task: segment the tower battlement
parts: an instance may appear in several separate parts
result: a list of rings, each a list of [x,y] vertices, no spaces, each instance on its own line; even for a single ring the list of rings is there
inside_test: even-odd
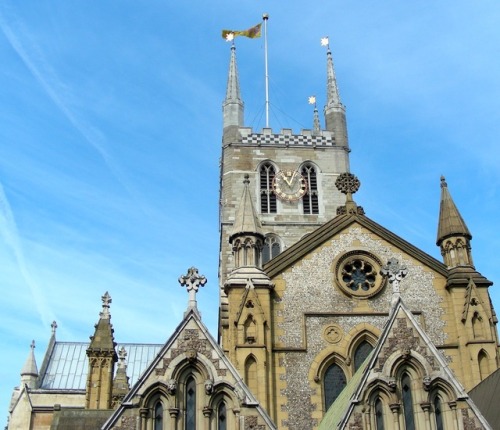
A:
[[[297,145],[317,147],[318,146],[337,146],[333,132],[324,130],[319,131],[315,131],[308,129],[301,130],[300,134],[293,133],[292,129],[283,129],[278,133],[273,133],[272,128],[263,128],[261,132],[254,132],[252,128],[246,127],[241,127],[239,130],[241,137],[241,143],[248,145],[265,146],[269,145],[276,146],[299,146]]]

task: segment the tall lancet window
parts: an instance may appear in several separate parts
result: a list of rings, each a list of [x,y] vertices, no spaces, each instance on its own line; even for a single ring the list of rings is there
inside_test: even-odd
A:
[[[341,367],[336,364],[332,364],[325,372],[323,384],[324,395],[325,413],[337,398],[346,385],[346,378],[344,373]]]
[[[383,406],[382,402],[380,398],[377,398],[375,402],[375,412],[376,430],[385,430],[384,423]]]
[[[358,345],[354,354],[354,370],[357,371],[363,363],[373,349],[372,345],[368,342],[364,340]]]
[[[163,430],[163,407],[162,403],[159,401],[155,404],[154,411],[154,430]]]
[[[434,397],[434,411],[436,426],[436,430],[442,430],[444,429],[442,411],[441,400],[439,396]]]
[[[408,374],[406,372],[402,377],[401,384],[403,405],[405,426],[405,430],[414,430],[415,428],[413,406],[413,400],[411,388],[411,380]]]
[[[301,175],[305,178],[307,186],[307,190],[303,198],[303,210],[304,214],[318,214],[319,212],[318,194],[317,179],[316,171],[314,167],[310,165],[306,165],[302,168]]]
[[[217,417],[218,423],[217,430],[227,430],[227,423],[226,406],[224,401],[221,401],[218,407],[218,412]]]
[[[276,196],[273,189],[273,182],[275,175],[275,170],[274,166],[270,163],[264,163],[260,169],[260,185],[261,207],[261,213],[277,213],[277,205]]]
[[[196,430],[196,384],[195,379],[191,377],[187,380],[186,387],[186,411],[185,430]]]

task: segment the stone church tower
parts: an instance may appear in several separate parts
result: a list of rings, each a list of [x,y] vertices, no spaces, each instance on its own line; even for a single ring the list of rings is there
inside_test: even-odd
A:
[[[250,199],[255,202],[254,213],[261,227],[259,234],[263,235],[261,248],[256,266],[260,267],[334,216],[337,208],[345,201],[334,185],[340,173],[349,172],[349,149],[346,126],[345,109],[340,99],[336,81],[331,51],[327,49],[327,104],[324,109],[325,129],[321,129],[317,108],[314,109],[313,128],[296,134],[290,129],[282,129],[278,134],[268,127],[259,132],[244,126],[244,105],[241,95],[236,59],[236,49],[233,44],[231,54],[226,94],[223,104],[223,130],[220,181],[220,256],[219,275],[221,288],[230,271],[239,265],[233,257],[233,245],[229,240],[235,223],[242,222],[236,219],[240,200],[244,194],[244,178],[249,177],[247,190]],[[227,326],[227,298],[221,289],[221,315],[219,331]]]

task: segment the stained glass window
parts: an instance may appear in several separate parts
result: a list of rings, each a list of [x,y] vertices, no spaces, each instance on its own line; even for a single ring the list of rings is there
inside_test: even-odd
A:
[[[411,381],[409,375],[405,373],[402,378],[402,396],[404,413],[405,427],[406,430],[415,430],[413,407],[413,402],[411,388]]]
[[[340,366],[336,364],[331,364],[326,371],[324,377],[324,396],[325,410],[327,410],[333,403],[346,385],[346,378],[344,373]]]
[[[434,410],[436,425],[436,430],[444,430],[442,413],[441,402],[441,401],[438,395],[434,399]]]
[[[185,430],[196,430],[196,384],[194,378],[190,377],[187,381],[186,386],[186,413]]]
[[[384,430],[384,421],[383,410],[383,406],[382,402],[380,398],[377,398],[375,402],[375,410],[376,426],[376,430]]]
[[[365,360],[373,349],[372,345],[368,342],[364,340],[358,346],[355,351],[354,356],[354,370],[357,371],[361,365]]]
[[[161,402],[157,402],[155,405],[154,410],[154,430],[163,430],[163,406]]]
[[[217,430],[226,430],[227,428],[226,406],[224,401],[223,401],[219,404],[218,411],[218,425]]]

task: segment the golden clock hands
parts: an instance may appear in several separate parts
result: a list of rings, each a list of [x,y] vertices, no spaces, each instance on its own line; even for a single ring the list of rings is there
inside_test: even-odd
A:
[[[296,174],[296,172],[294,171],[289,181],[287,177],[288,176],[285,172],[284,179],[286,183],[287,183],[290,188],[291,186]]]

